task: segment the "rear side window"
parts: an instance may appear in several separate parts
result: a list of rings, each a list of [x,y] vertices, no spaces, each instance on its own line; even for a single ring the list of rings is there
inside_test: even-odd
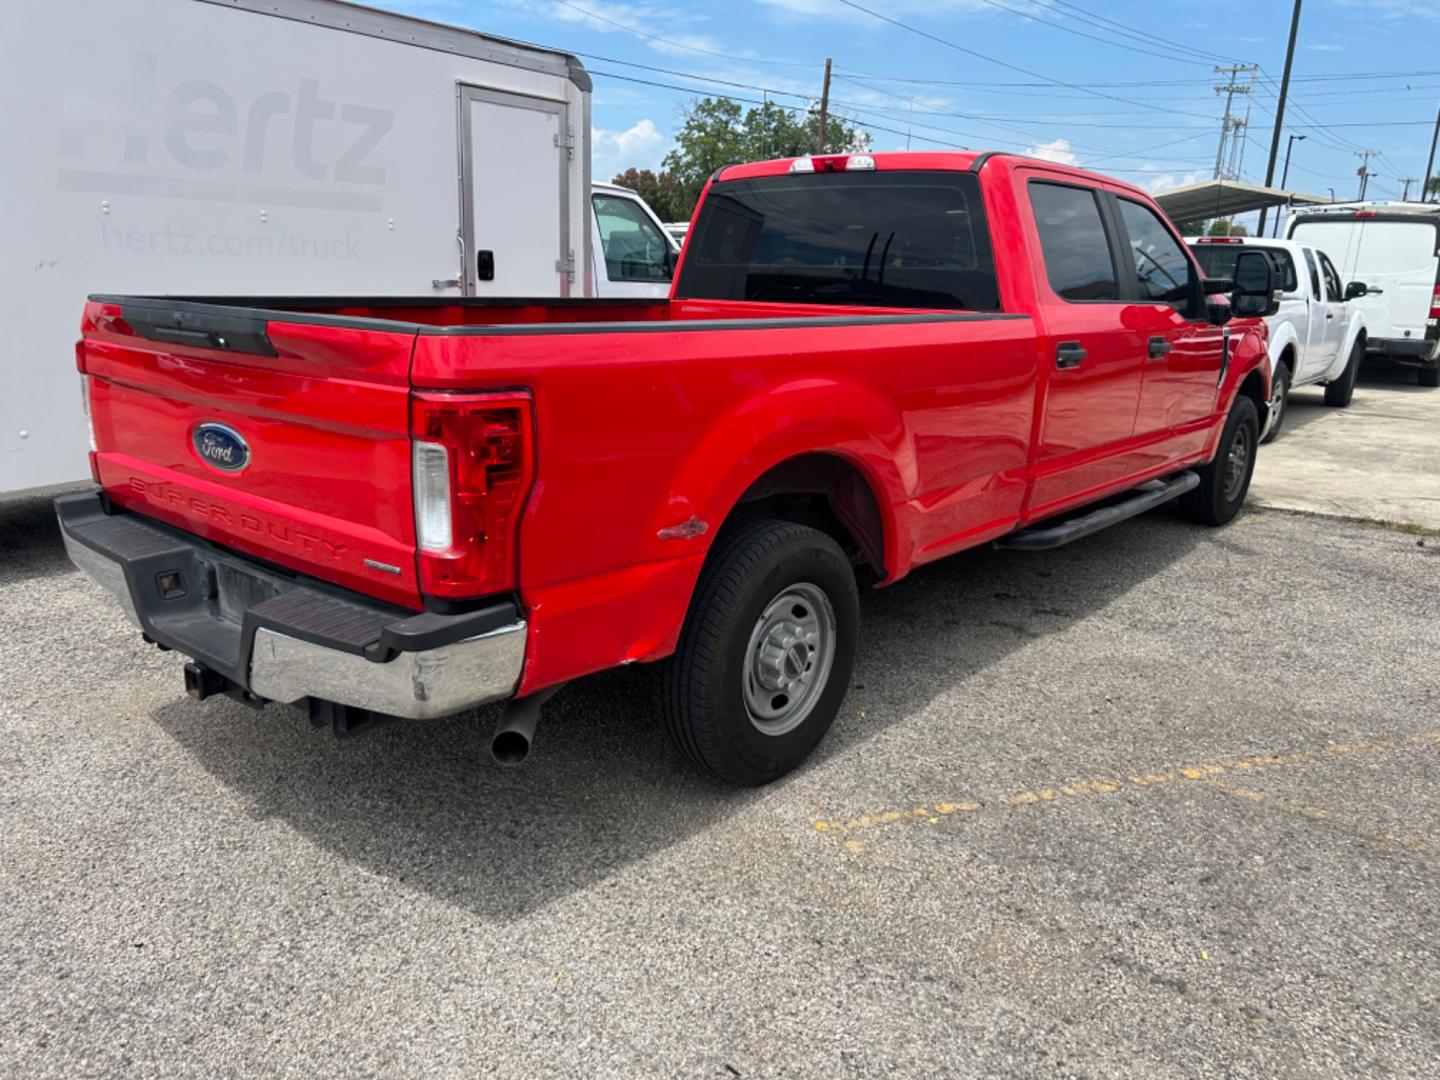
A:
[[[1033,181],[1029,186],[1029,195],[1038,230],[1048,281],[1058,296],[1070,301],[1111,301],[1119,299],[1118,280],[1095,192],[1091,189]]]
[[[1233,278],[1236,260],[1239,252],[1247,247],[1260,248],[1272,256],[1282,276],[1284,293],[1295,293],[1299,291],[1298,277],[1293,257],[1287,249],[1259,245],[1217,244],[1196,243],[1191,247],[1205,275],[1212,278]]]
[[[1312,296],[1318,300],[1323,296],[1317,264],[1311,249],[1305,247],[1303,250],[1311,282]]]
[[[792,174],[713,184],[687,239],[684,265],[675,295],[680,298],[994,311],[1001,307],[983,206],[976,178],[965,172],[892,172]]]
[[[1121,198],[1118,203],[1134,262],[1141,300],[1183,305],[1188,303],[1191,264],[1183,246],[1155,213],[1144,205]]]

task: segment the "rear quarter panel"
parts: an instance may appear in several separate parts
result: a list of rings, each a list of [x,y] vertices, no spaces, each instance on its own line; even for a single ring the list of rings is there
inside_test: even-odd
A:
[[[521,692],[618,664],[657,658],[671,652],[705,554],[738,498],[765,471],[791,457],[819,450],[853,463],[870,485],[884,523],[886,576],[893,580],[919,563],[1013,528],[1023,503],[1036,367],[1034,328],[1028,316],[888,324],[859,316],[852,325],[730,329],[673,321],[652,333],[639,328],[571,333],[475,333],[419,336],[412,373],[415,386],[442,389],[529,386],[536,400],[537,478],[521,527],[521,594],[531,614],[533,636]],[[659,531],[694,520],[706,526],[702,535],[662,540]]]

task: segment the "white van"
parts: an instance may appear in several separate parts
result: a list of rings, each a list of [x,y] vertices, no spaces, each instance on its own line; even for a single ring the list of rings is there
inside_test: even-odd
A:
[[[598,291],[591,254],[590,79],[578,60],[566,54],[332,0],[49,0],[9,5],[0,45],[0,203],[9,211],[0,281],[13,313],[0,357],[0,495],[85,480],[87,439],[72,351],[84,298],[91,292],[264,295],[593,296]]]
[[[1310,244],[1328,253],[1346,282],[1363,284],[1363,289],[1354,285],[1355,303],[1364,314],[1368,332],[1367,355],[1383,357],[1418,368],[1421,385],[1440,387],[1440,204],[1370,202],[1305,208],[1292,218],[1287,231],[1288,238]]]

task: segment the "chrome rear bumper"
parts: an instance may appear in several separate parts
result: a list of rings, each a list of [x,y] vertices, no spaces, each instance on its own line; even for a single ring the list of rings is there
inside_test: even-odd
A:
[[[66,549],[72,561],[114,595],[128,618],[152,641],[191,657],[228,689],[243,696],[286,703],[322,701],[388,715],[418,719],[447,715],[511,696],[518,686],[524,662],[528,625],[513,600],[496,600],[480,610],[454,615],[409,612],[319,582],[288,576],[139,514],[109,514],[98,494],[58,498],[56,505]],[[172,586],[162,594],[162,578]]]

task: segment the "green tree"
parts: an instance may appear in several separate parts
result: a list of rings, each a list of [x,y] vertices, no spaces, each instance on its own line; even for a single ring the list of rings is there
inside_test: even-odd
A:
[[[1440,174],[1436,174],[1429,177],[1424,186],[1424,194],[1423,199],[1427,201],[1433,197],[1440,198]]]
[[[668,222],[688,219],[689,211],[685,208],[674,175],[663,170],[657,174],[653,170],[631,168],[612,178],[612,183],[631,189],[638,193],[662,221]]]
[[[1242,237],[1249,235],[1247,227],[1242,224],[1232,222],[1226,219],[1219,219],[1212,223],[1206,235],[1217,237],[1233,236]]]
[[[814,151],[819,127],[818,108],[813,106],[803,113],[770,103],[744,110],[740,103],[722,97],[693,100],[687,107],[673,147],[662,162],[662,172],[656,177],[657,197],[664,188],[667,212],[663,212],[646,191],[640,192],[664,220],[688,220],[707,180],[718,168],[728,165],[771,158],[800,156]],[[832,152],[862,151],[870,146],[869,133],[832,114],[826,124],[826,150]],[[618,177],[615,182],[639,188],[646,171],[627,170],[622,177],[635,173],[635,184]]]

